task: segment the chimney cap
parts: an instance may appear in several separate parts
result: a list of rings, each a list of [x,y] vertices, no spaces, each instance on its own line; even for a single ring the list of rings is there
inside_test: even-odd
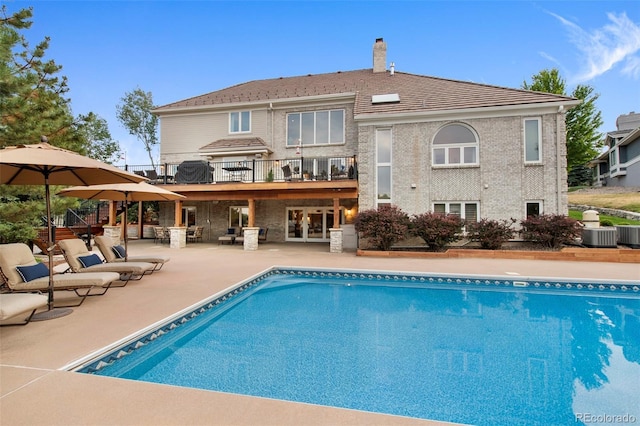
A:
[[[378,38],[375,39],[376,43],[381,42],[383,42],[384,41],[382,37]]]

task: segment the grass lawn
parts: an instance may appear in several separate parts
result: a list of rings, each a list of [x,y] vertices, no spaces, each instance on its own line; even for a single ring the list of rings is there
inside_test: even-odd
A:
[[[569,204],[585,205],[623,210],[633,212],[640,213],[640,192],[610,193],[569,192],[568,197]],[[601,214],[600,219],[604,218]]]
[[[599,217],[600,221],[606,220],[610,221],[614,225],[640,225],[640,221],[631,220],[618,217],[600,214]],[[576,210],[569,210],[569,217],[570,217],[576,220],[582,220],[582,216],[583,212]]]

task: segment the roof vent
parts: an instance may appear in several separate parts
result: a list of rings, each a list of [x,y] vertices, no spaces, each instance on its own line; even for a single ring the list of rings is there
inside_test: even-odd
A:
[[[372,104],[392,103],[396,103],[400,102],[399,94],[396,93],[394,94],[372,95]]]

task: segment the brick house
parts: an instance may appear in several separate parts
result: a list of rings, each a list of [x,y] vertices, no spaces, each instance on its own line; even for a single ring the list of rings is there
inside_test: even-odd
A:
[[[539,213],[568,213],[564,112],[580,102],[570,97],[398,72],[386,65],[386,43],[378,38],[373,45],[373,68],[350,71],[252,81],[158,107],[153,112],[160,117],[161,166],[159,183],[188,198],[175,207],[163,206],[160,219],[167,224],[198,225],[205,227],[204,240],[215,241],[229,226],[238,229],[269,228],[269,241],[312,242],[331,242],[331,248],[355,247],[356,241],[352,223],[356,212],[391,202],[410,214],[435,211],[459,214],[467,220],[517,218]]]

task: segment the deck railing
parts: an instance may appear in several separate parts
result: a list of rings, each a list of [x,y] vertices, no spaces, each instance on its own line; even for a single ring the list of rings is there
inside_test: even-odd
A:
[[[237,161],[223,161],[215,162],[203,160],[191,160],[178,163],[163,163],[154,167],[147,165],[129,165],[123,166],[126,170],[149,178],[149,183],[156,184],[196,184],[238,182],[288,182],[311,181],[330,181],[340,179],[357,179],[357,164],[355,155],[348,157],[300,157],[291,159],[271,160],[256,159]]]

